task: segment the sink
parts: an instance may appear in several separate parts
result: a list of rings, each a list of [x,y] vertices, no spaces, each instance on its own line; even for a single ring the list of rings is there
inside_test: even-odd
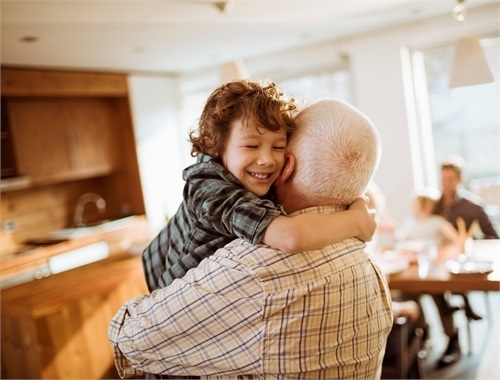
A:
[[[87,226],[79,227],[71,227],[51,232],[48,234],[50,238],[65,239],[83,237],[95,234],[108,232],[124,228],[130,225],[134,222],[134,216],[130,216],[128,217],[122,218],[114,220],[104,220],[93,223]]]

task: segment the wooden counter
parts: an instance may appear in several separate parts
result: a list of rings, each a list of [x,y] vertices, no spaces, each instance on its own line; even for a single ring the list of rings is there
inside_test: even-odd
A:
[[[139,256],[115,256],[108,259],[32,282],[20,285],[4,290],[1,295],[2,331],[2,378],[70,379],[75,378],[95,379],[102,378],[117,378],[111,349],[107,336],[107,328],[112,317],[124,302],[135,296],[148,293]]]
[[[110,256],[128,251],[135,245],[139,246],[139,250],[151,241],[153,237],[147,220],[144,214],[126,218],[128,222],[118,229],[94,234],[82,237],[72,238],[60,243],[47,246],[41,246],[28,252],[1,258],[0,265],[0,283],[15,282],[16,277],[28,275],[33,272],[34,268],[46,267],[51,257],[55,257],[61,254],[99,242],[105,242],[109,245]]]

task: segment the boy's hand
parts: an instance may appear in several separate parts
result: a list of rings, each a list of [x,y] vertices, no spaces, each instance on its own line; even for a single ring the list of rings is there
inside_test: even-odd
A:
[[[355,237],[365,242],[371,241],[376,229],[377,225],[375,218],[375,209],[369,209],[367,205],[368,200],[365,196],[364,198],[358,198],[353,202],[349,208],[349,210],[355,212],[359,227],[359,233]]]

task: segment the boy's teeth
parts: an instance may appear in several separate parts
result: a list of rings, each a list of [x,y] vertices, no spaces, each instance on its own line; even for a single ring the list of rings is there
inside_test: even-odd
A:
[[[251,173],[251,175],[257,178],[262,179],[268,178],[269,174],[253,173]]]

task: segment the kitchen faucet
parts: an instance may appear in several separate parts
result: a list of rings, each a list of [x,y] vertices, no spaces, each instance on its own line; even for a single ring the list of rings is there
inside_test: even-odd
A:
[[[88,203],[93,202],[96,206],[97,209],[100,214],[103,214],[106,208],[106,203],[104,199],[99,194],[95,193],[85,193],[78,199],[75,210],[74,219],[74,227],[82,227],[86,226],[84,218],[85,205]]]

